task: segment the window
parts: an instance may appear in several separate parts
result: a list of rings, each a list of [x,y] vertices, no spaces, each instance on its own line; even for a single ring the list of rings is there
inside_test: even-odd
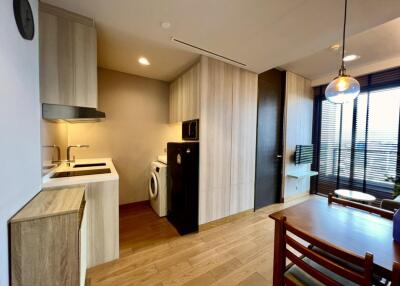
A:
[[[398,178],[398,163],[400,103],[400,83],[395,85],[375,87],[374,88],[362,87],[362,91],[358,98],[353,102],[340,105],[333,104],[324,99],[323,94],[324,87],[317,88],[317,93],[315,117],[318,122],[314,122],[314,144],[316,149],[313,167],[319,171],[319,175],[313,179],[313,192],[326,195],[339,188],[357,190],[373,194],[379,199],[393,197],[394,183],[387,178]]]

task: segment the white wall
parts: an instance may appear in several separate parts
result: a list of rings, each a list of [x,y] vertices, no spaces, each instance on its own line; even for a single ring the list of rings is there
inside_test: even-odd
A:
[[[41,189],[40,156],[40,114],[39,91],[39,77],[37,19],[38,0],[30,0],[34,14],[36,26],[36,34],[33,41],[24,40],[19,33],[13,15],[13,0],[1,0],[0,5],[0,130],[0,180],[1,184],[0,191],[0,286],[8,285],[8,249],[7,220],[37,193]]]
[[[286,175],[291,172],[298,172],[310,170],[310,164],[294,165],[293,155],[295,151],[296,145],[308,145],[312,143],[313,98],[313,94],[310,80],[304,78],[291,72],[286,72],[286,79],[285,107],[284,116],[284,165],[282,185],[284,197],[285,201],[308,194],[310,189],[310,178],[306,177],[297,179]]]

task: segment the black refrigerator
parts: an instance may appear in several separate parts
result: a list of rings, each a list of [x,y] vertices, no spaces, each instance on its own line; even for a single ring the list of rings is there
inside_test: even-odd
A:
[[[198,231],[198,203],[199,170],[199,142],[185,142],[183,143],[167,143],[167,210],[167,217],[181,235]]]

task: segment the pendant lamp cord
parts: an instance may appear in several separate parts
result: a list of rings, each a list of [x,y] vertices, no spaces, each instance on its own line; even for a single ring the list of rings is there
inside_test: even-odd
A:
[[[340,75],[344,75],[345,73],[345,66],[344,62],[345,48],[345,43],[346,29],[347,11],[347,0],[345,0],[344,20],[343,31],[343,36],[342,53],[342,57],[341,64]]]

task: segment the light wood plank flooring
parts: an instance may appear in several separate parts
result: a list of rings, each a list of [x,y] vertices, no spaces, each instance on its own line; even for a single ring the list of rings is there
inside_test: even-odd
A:
[[[148,233],[132,230],[139,224],[143,225],[152,221],[148,206],[137,206],[136,212],[121,208],[120,228],[121,246],[121,259],[89,269],[87,273],[87,285],[91,286],[98,285],[154,285],[158,286],[177,285],[244,285],[248,286],[257,285],[272,285],[272,279],[274,223],[267,217],[270,213],[305,200],[304,198],[289,203],[272,205],[254,212],[249,212],[219,224],[215,223],[210,227],[206,227],[198,233],[184,236],[178,236],[165,220],[157,220],[162,226],[155,224],[148,228]],[[152,233],[158,233],[153,237]],[[139,235],[136,239],[134,234]]]
[[[160,218],[152,209],[148,201],[120,206],[120,258],[144,249],[164,242],[170,239],[179,237],[178,233],[172,225],[168,222],[166,218]]]

